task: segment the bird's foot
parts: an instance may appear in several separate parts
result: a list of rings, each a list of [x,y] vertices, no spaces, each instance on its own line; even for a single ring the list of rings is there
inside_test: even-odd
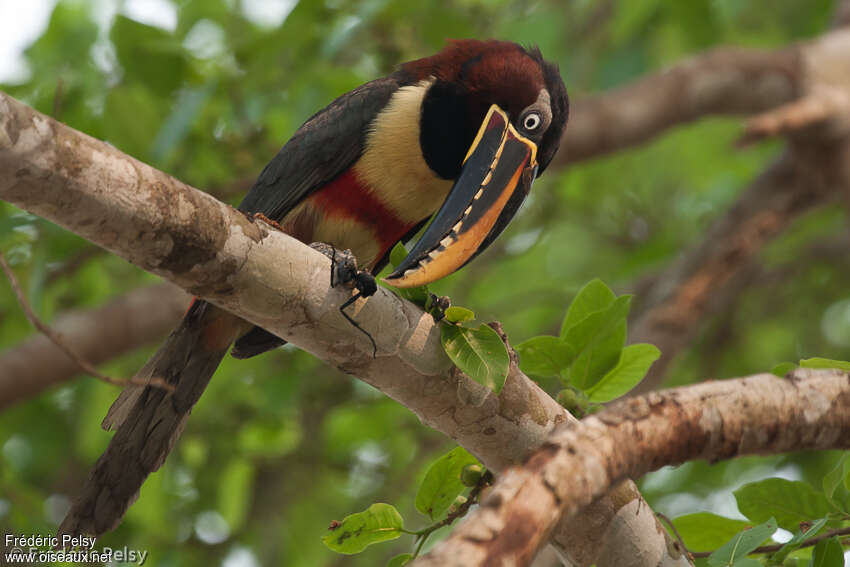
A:
[[[358,269],[356,258],[349,249],[341,250],[336,249],[333,245],[322,242],[315,242],[308,245],[331,259],[331,288],[340,285],[346,285],[357,292],[339,307],[340,313],[354,326],[369,338],[373,348],[373,358],[377,352],[377,345],[370,333],[365,330],[351,317],[345,312],[346,308],[354,303],[357,299],[364,298],[374,295],[377,290],[377,284],[373,275],[367,271]]]
[[[424,310],[431,315],[435,322],[435,323],[441,321],[445,316],[445,312],[451,305],[451,299],[447,296],[438,296],[435,294],[429,292],[429,296]]]
[[[250,216],[251,220],[260,220],[278,230],[282,232],[284,231],[278,222],[269,218],[261,212],[257,212]]]

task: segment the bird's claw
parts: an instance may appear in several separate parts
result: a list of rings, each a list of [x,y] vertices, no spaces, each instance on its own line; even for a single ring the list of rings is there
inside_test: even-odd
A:
[[[248,217],[253,221],[260,220],[278,230],[279,231],[284,232],[283,229],[278,222],[274,220],[269,218],[261,212],[257,212]]]
[[[367,271],[358,269],[356,258],[349,249],[337,250],[333,245],[322,242],[315,242],[308,245],[331,259],[331,288],[340,285],[346,285],[357,292],[339,307],[340,313],[354,326],[369,338],[373,348],[373,358],[377,352],[377,346],[372,336],[344,311],[358,299],[369,297],[375,294],[377,290],[377,284],[373,275]]]

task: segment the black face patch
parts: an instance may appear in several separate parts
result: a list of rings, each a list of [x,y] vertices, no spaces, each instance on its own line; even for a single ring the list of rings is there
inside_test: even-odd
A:
[[[426,164],[442,179],[455,179],[459,176],[464,158],[476,134],[478,125],[471,128],[467,95],[463,87],[455,83],[437,80],[429,89],[422,103],[420,123],[420,144]]]

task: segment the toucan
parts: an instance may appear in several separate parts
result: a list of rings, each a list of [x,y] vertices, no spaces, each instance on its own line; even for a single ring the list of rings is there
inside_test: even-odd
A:
[[[365,274],[376,274],[386,263],[393,245],[411,239],[431,220],[405,259],[384,280],[395,287],[421,286],[452,273],[478,255],[503,231],[529,192],[534,178],[542,173],[555,155],[568,119],[568,97],[557,66],[544,60],[539,50],[504,41],[455,40],[434,55],[402,64],[396,71],[340,96],[305,122],[263,170],[238,209],[277,223],[283,231],[305,243],[323,243],[352,252]],[[104,420],[103,428],[117,430],[59,529],[60,534],[97,536],[115,527],[136,496],[147,475],[160,467],[182,431],[189,414],[231,344],[233,357],[246,358],[283,344],[281,339],[203,300],[195,300],[178,327],[136,376],[161,378],[174,386],[173,393],[158,387],[130,386],[121,393]]]

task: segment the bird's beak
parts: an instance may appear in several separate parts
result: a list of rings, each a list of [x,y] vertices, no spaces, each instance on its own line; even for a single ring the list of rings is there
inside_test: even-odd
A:
[[[536,144],[518,133],[511,124],[505,112],[494,104],[490,108],[466,156],[462,170],[443,204],[422,236],[405,259],[385,280],[390,285],[402,288],[421,286],[451,274],[481,252],[498,236],[511,220],[530,189],[537,170]]]

